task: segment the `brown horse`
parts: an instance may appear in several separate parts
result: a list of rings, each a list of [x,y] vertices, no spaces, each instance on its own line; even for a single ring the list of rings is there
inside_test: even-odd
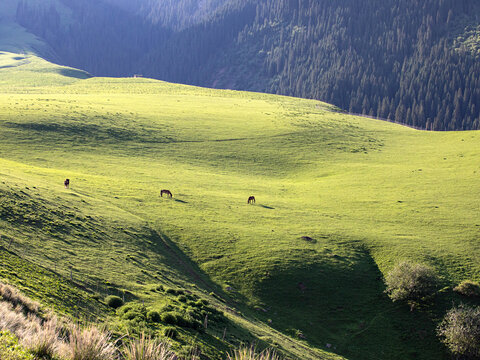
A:
[[[254,204],[255,202],[256,201],[254,196],[250,196],[248,199],[247,203],[250,204]]]
[[[171,192],[172,191],[167,190],[163,189],[165,190],[161,190],[161,196],[162,198],[164,194],[168,197],[172,198],[173,196]]]
[[[64,180],[64,185],[67,190],[69,187],[70,181],[68,178]]]

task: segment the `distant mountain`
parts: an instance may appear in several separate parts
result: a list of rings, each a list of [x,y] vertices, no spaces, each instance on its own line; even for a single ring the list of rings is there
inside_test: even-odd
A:
[[[56,5],[41,6],[38,1],[26,0],[19,3],[16,21],[49,44],[62,64],[84,69],[95,75],[129,76],[135,73],[170,81],[213,87],[252,90],[319,99],[332,103],[350,112],[385,118],[417,127],[437,130],[480,129],[480,5],[477,0],[363,0],[287,0],[178,0],[104,0],[59,0],[62,6],[71,10],[71,16],[66,20]]]

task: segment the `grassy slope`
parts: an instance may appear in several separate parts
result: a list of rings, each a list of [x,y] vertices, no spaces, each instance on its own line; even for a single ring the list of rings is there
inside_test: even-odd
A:
[[[381,275],[399,259],[410,258],[434,265],[449,286],[465,278],[479,279],[479,160],[479,132],[445,133],[419,132],[392,124],[339,114],[321,102],[249,93],[210,90],[139,79],[86,79],[86,74],[56,67],[33,57],[18,60],[6,53],[0,60],[12,67],[0,69],[0,171],[3,199],[0,229],[5,245],[13,238],[11,249],[25,259],[55,270],[69,280],[71,267],[74,280],[93,292],[108,293],[124,288],[153,306],[162,302],[161,296],[145,291],[157,283],[186,287],[204,294],[215,291],[245,314],[248,320],[231,315],[234,322],[269,342],[277,342],[298,358],[320,358],[325,356],[302,347],[301,342],[320,349],[331,343],[331,349],[351,359],[441,358],[443,351],[433,335],[436,320],[455,297],[448,291],[442,292],[429,312],[411,314],[407,308],[392,304],[383,294]],[[173,191],[173,201],[158,197],[162,187]],[[71,191],[61,187],[65,176],[72,180]],[[245,204],[249,194],[258,198],[255,207]],[[289,340],[268,326],[272,327],[302,340]],[[301,236],[309,236],[316,241],[304,241]]]

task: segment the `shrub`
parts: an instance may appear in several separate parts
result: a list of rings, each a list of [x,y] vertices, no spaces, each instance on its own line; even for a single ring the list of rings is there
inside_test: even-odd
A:
[[[147,318],[147,311],[146,307],[142,304],[136,303],[130,303],[123,306],[117,310],[117,314],[124,320],[132,320],[136,322],[141,322],[146,320]]]
[[[471,307],[464,305],[459,305],[461,306],[449,310],[437,330],[438,334],[442,341],[454,355],[460,358],[471,359],[480,359],[480,307]]]
[[[163,335],[172,339],[176,339],[178,336],[178,332],[176,328],[171,326],[167,327],[165,327],[163,331]]]
[[[416,302],[434,293],[438,283],[438,279],[433,269],[425,265],[413,263],[408,261],[404,261],[399,263],[387,274],[386,278],[387,292],[393,301],[399,301]]]
[[[170,324],[176,324],[177,322],[177,313],[173,312],[166,312],[161,315],[161,320],[163,323]]]
[[[176,320],[177,325],[181,326],[182,327],[195,328],[197,327],[196,323],[197,323],[194,319],[187,315],[177,314],[176,316],[177,318],[177,322]]]
[[[123,301],[120,297],[112,295],[105,297],[105,303],[109,306],[115,309],[119,308],[120,307],[124,305]]]
[[[168,344],[160,342],[158,340],[147,337],[143,333],[139,339],[135,339],[126,345],[123,350],[123,357],[127,360],[175,360],[177,355],[170,351]]]
[[[161,321],[161,319],[160,314],[156,311],[152,310],[147,313],[147,319],[149,322],[153,322],[156,323]]]
[[[177,300],[181,302],[186,303],[187,301],[187,297],[185,295],[182,295],[178,296]]]
[[[456,287],[453,290],[458,293],[464,296],[471,297],[480,297],[480,285],[478,282],[474,282],[469,280],[464,280]]]
[[[253,347],[242,347],[242,348],[235,350],[233,353],[228,355],[228,360],[279,360],[281,359],[273,349],[267,349],[259,353],[257,353]]]
[[[81,329],[77,326],[73,326],[70,332],[68,348],[65,350],[69,351],[64,356],[72,360],[114,360],[116,357],[116,351],[115,347],[111,342],[111,335],[108,333],[100,331],[95,326],[90,326],[84,329]]]

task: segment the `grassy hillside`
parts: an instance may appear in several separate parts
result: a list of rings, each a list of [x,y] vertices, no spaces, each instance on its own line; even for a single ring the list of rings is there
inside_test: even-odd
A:
[[[464,279],[479,280],[479,220],[480,132],[422,132],[388,123],[346,115],[321,102],[252,93],[203,89],[144,79],[89,78],[87,73],[54,66],[40,59],[5,53],[0,56],[0,167],[0,226],[1,242],[0,256],[24,263],[16,273],[0,267],[0,276],[73,315],[93,316],[91,308],[76,300],[79,309],[71,310],[64,301],[65,291],[31,280],[29,266],[40,267],[47,278],[61,278],[72,297],[95,299],[96,316],[115,322],[116,316],[100,302],[106,294],[117,294],[153,309],[179,302],[157,287],[186,289],[198,298],[206,299],[222,311],[222,318],[196,339],[209,357],[228,349],[228,345],[260,339],[281,348],[292,358],[308,359],[331,358],[336,353],[351,359],[432,359],[446,356],[433,331],[437,322],[456,298],[448,287]],[[382,275],[403,258],[431,264],[441,275],[445,288],[425,310],[411,313],[408,307],[392,303],[383,292]],[[182,328],[179,345],[190,345],[197,332]],[[171,189],[174,199],[160,198],[160,189]],[[63,178],[71,179],[71,189],[63,189]],[[256,205],[246,205],[250,194],[257,198]]]

